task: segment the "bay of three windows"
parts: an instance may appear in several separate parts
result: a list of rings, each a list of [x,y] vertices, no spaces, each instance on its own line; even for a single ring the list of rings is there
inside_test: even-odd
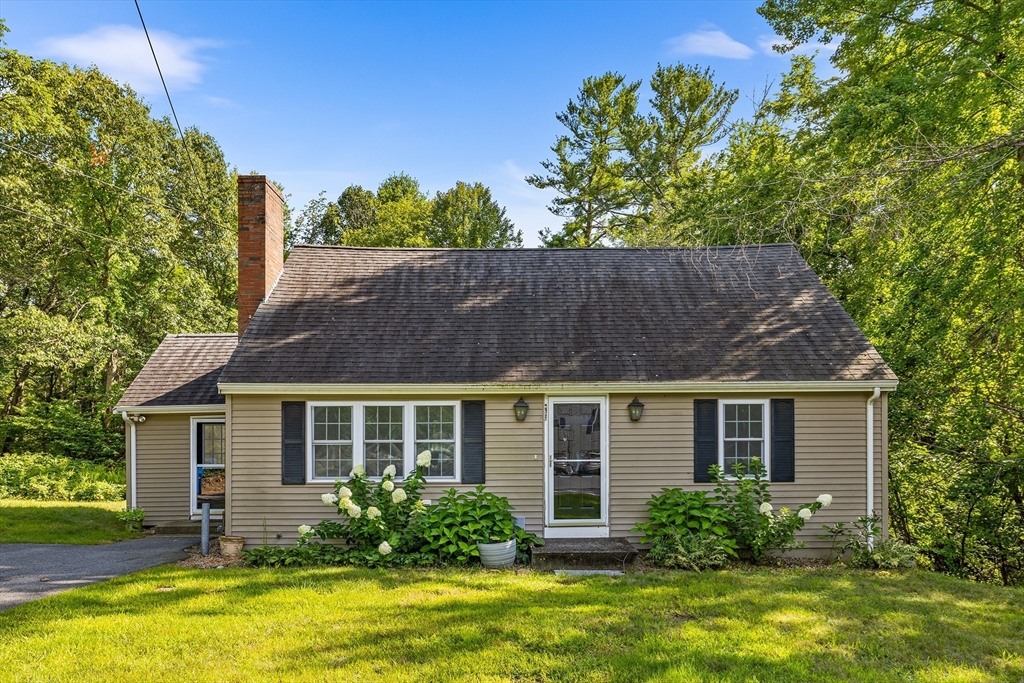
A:
[[[431,463],[424,473],[427,478],[456,480],[457,467],[457,403],[410,402],[397,404],[314,403],[310,405],[310,470],[313,479],[327,479],[348,478],[356,465],[363,465],[369,477],[381,477],[388,466],[395,466],[397,478],[402,478],[414,470],[416,454],[428,449],[431,453]]]

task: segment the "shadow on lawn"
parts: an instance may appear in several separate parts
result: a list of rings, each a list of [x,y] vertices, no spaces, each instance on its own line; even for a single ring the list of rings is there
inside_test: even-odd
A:
[[[605,670],[616,680],[647,680],[681,668],[698,674],[722,673],[728,678],[782,680],[824,675],[830,679],[902,677],[914,672],[963,666],[990,671],[1009,668],[1024,675],[1024,645],[1016,638],[1022,627],[1019,597],[997,604],[989,601],[981,615],[977,603],[929,588],[916,592],[913,585],[882,592],[885,582],[869,575],[843,573],[830,577],[756,575],[659,576],[653,580],[561,579],[552,590],[523,591],[514,586],[486,586],[487,595],[449,598],[403,606],[401,624],[376,625],[373,614],[358,615],[368,626],[318,649],[330,667],[359,662],[381,670],[394,666],[436,666],[439,661],[471,669],[452,673],[574,679],[583,671]],[[282,673],[309,656],[309,649],[296,649],[280,667]],[[982,632],[999,622],[998,634]]]
[[[162,567],[24,606],[0,615],[0,634],[6,638],[57,630],[60,622],[79,616],[124,615],[182,617],[250,616],[294,627],[299,646],[286,641],[273,654],[273,664],[281,676],[315,666],[331,670],[358,666],[421,678],[489,676],[517,679],[575,680],[588,672],[602,672],[611,680],[645,680],[690,673],[694,678],[785,680],[831,679],[896,680],[918,673],[956,669],[970,678],[982,671],[1002,677],[1024,677],[1024,591],[976,585],[920,572],[887,576],[851,571],[737,571],[703,574],[657,573],[620,578],[579,578],[456,571],[381,571],[350,569],[234,570],[208,572]],[[292,591],[313,591],[315,599],[296,596]]]

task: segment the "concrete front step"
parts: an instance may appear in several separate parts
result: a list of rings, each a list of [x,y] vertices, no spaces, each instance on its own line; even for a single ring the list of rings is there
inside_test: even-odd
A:
[[[636,549],[624,538],[587,538],[585,539],[546,539],[544,545],[532,549],[532,568],[543,571],[551,571],[561,569],[586,570],[623,570],[637,557]]]
[[[201,520],[177,520],[160,524],[155,526],[150,529],[151,533],[155,535],[176,536],[200,536],[202,527]],[[210,534],[212,538],[221,535],[216,529],[222,525],[221,520],[210,520]]]

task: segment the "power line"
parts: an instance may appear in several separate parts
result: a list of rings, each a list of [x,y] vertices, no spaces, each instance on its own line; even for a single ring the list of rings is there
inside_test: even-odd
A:
[[[139,245],[135,245],[79,228],[48,218],[41,216],[4,204],[0,203],[0,208],[6,209],[33,219],[44,221],[64,228],[70,230],[84,234],[97,239],[107,241],[113,244],[127,248],[136,250],[144,254],[151,255],[151,250]]]
[[[64,165],[28,151],[17,146],[8,144],[0,141],[0,146],[20,153],[52,166],[60,170],[86,178],[102,184],[113,189],[147,200],[155,205],[177,213],[188,219],[194,218],[188,212],[172,207],[142,193],[123,187],[118,186],[102,179]]]
[[[205,195],[190,151],[187,145],[165,80],[152,42],[146,26],[138,0],[134,0],[135,5],[155,63],[166,96],[184,149],[188,158],[193,175],[197,183],[197,187],[205,201]]]

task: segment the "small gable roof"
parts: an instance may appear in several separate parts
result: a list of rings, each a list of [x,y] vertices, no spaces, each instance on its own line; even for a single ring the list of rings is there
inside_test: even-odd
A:
[[[393,249],[299,246],[292,251],[277,285],[255,315],[219,379],[222,383],[443,384],[621,382],[895,380],[895,375],[792,244],[737,247],[622,249]]]
[[[225,334],[170,334],[166,336],[119,401],[119,407],[146,407],[192,405],[223,405],[226,398],[218,392],[217,383],[222,370],[237,345],[237,333]]]

